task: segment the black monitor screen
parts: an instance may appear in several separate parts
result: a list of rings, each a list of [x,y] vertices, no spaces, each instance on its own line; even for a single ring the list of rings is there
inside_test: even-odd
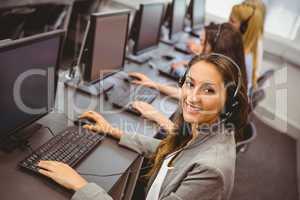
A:
[[[184,23],[186,8],[186,1],[184,0],[173,0],[172,11],[171,25],[170,36],[171,36],[179,32],[183,31]]]
[[[113,71],[122,69],[124,63],[124,59],[126,47],[127,36],[129,16],[129,12],[122,12],[120,13],[116,13],[104,15],[92,15],[92,19],[91,28],[92,32],[94,32],[94,36],[91,41],[92,41],[90,53],[91,54],[88,63],[85,73],[85,81],[93,81],[98,80],[102,78],[109,73],[112,73]]]
[[[60,45],[60,33],[50,37],[47,33],[47,37],[39,37],[38,39],[30,40],[27,39],[20,42],[16,42],[11,45],[0,47],[0,68],[2,72],[0,74],[0,92],[1,90],[0,107],[1,112],[0,119],[0,137],[6,136],[20,128],[28,125],[43,115],[48,113],[53,108],[55,95],[55,71],[58,60],[58,57]]]
[[[192,0],[193,5],[192,6],[192,29],[196,29],[202,27],[203,23],[204,25],[205,11],[205,0]]]
[[[144,51],[152,47],[154,47],[158,45],[160,34],[160,28],[162,17],[162,16],[164,9],[164,4],[143,4],[145,5],[141,5],[139,25],[139,34],[138,34],[134,50],[135,52],[136,53]]]

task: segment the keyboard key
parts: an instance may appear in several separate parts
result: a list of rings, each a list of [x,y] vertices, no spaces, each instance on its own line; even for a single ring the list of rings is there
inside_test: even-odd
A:
[[[103,136],[99,134],[93,133],[82,128],[77,126],[73,126],[68,128],[64,131],[54,137],[36,150],[30,155],[19,163],[19,167],[20,166],[34,172],[38,172],[38,167],[35,165],[41,160],[50,160],[63,162],[73,167],[85,156],[95,147],[100,143],[103,138]]]

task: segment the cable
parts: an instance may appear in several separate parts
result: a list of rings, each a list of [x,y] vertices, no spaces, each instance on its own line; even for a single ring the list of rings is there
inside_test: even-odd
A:
[[[54,138],[56,136],[52,130],[48,127],[47,126],[43,126],[43,128],[47,129],[51,134]]]
[[[89,176],[104,177],[108,177],[122,175],[127,172],[125,171],[116,173],[108,174],[100,174],[86,173],[78,172],[78,174],[85,176]],[[129,170],[129,173],[135,173],[145,169],[148,169],[154,166],[152,165],[144,167],[143,167],[138,170]]]
[[[26,148],[29,149],[32,154],[34,151],[32,147],[28,141],[27,141],[22,145]]]

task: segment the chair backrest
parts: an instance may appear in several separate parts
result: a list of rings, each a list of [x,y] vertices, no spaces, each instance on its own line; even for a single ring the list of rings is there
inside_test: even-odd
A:
[[[259,88],[263,87],[264,84],[272,75],[273,77],[274,71],[275,70],[271,69],[266,71],[259,77],[258,76],[257,83],[257,88]]]
[[[249,98],[250,104],[251,107],[249,108],[251,109],[250,112],[251,112],[256,108],[259,103],[260,102],[264,99],[266,95],[264,89],[256,89],[258,90],[254,90]]]
[[[274,70],[272,69],[265,71],[257,80],[257,86],[254,90],[254,88],[251,88],[249,98],[249,103],[251,108],[250,111],[251,112],[256,108],[259,103],[260,102],[264,99],[266,95],[263,87],[267,80],[271,78],[274,74]]]
[[[256,128],[253,122],[249,122],[244,129],[243,134],[244,132],[244,140],[243,140],[239,142],[238,141],[236,147],[237,149],[243,145],[251,143],[256,137],[257,135]]]

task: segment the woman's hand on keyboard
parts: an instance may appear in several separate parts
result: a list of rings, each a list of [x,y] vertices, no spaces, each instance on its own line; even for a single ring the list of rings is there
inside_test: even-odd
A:
[[[165,116],[154,108],[151,104],[141,101],[133,101],[131,105],[141,113],[141,115],[147,119],[148,119],[155,122],[165,129],[166,130],[171,130],[174,126],[173,122],[171,121]]]
[[[135,72],[130,72],[132,73],[128,73],[130,77],[134,78],[135,79],[130,82],[132,83],[145,86],[146,87],[152,88],[156,88],[156,83],[150,79],[150,78],[145,75],[141,73]]]
[[[52,179],[59,184],[65,187],[66,188],[76,191],[84,187],[87,183],[87,181],[83,178],[73,169],[68,165],[60,162],[54,161],[40,161],[38,164],[39,168],[40,166],[39,173],[40,173]]]
[[[89,129],[89,130],[105,134],[111,136],[116,139],[120,139],[123,133],[122,132],[122,131],[116,128],[112,127],[112,125],[104,119],[104,117],[100,114],[96,112],[92,111],[86,111],[88,112],[84,112],[80,117],[81,118],[85,118],[87,119],[95,122],[94,124],[84,125],[83,128]]]

